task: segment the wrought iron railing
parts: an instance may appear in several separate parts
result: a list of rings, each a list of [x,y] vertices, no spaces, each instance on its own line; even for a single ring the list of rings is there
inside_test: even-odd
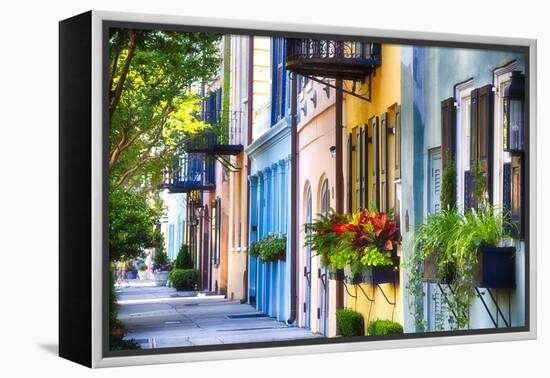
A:
[[[377,43],[371,43],[355,41],[320,40],[316,39],[290,39],[287,41],[286,64],[286,68],[291,71],[299,74],[324,77],[329,78],[337,78],[347,80],[361,80],[375,68],[381,64],[381,45]]]
[[[171,168],[165,171],[164,176],[164,182],[161,187],[169,190],[170,192],[177,193],[187,192],[195,190],[212,190],[215,186],[215,163],[214,159],[210,158],[205,154],[199,153],[184,153]]]

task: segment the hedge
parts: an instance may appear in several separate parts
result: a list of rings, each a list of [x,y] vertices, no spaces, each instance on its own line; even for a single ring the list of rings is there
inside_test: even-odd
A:
[[[198,270],[194,269],[173,269],[169,274],[169,279],[172,286],[178,291],[191,290],[195,290],[198,283],[199,278],[199,274]]]
[[[403,328],[401,324],[388,320],[378,320],[369,322],[367,329],[368,335],[373,336],[379,335],[402,334],[403,332]]]
[[[337,327],[342,336],[348,337],[351,336],[364,336],[364,319],[362,314],[356,311],[348,309],[338,309],[336,312],[336,319]]]

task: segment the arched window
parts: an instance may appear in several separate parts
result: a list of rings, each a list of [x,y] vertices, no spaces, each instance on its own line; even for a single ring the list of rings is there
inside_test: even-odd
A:
[[[325,179],[322,185],[321,192],[321,200],[320,209],[322,214],[326,214],[329,212],[330,208],[330,193],[328,179]]]

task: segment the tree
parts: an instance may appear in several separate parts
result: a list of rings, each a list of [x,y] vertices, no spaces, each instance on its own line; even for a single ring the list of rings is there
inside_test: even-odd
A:
[[[110,192],[109,201],[109,252],[111,261],[116,261],[141,257],[147,248],[159,246],[160,236],[155,227],[160,215],[160,211],[151,206],[144,197],[136,193],[122,189],[116,189]]]
[[[204,129],[206,125],[198,119],[201,98],[196,89],[197,84],[208,82],[218,70],[221,61],[218,45],[221,36],[213,33],[152,31],[140,31],[124,29],[112,29],[110,37],[109,111],[110,125],[109,141],[110,145],[109,167],[111,180],[111,187],[147,191],[155,190],[162,179],[162,171],[174,161],[181,152],[182,143],[196,132]]]
[[[180,269],[190,269],[194,267],[193,264],[190,253],[189,252],[188,247],[186,244],[182,244],[178,253],[175,264],[175,268]]]

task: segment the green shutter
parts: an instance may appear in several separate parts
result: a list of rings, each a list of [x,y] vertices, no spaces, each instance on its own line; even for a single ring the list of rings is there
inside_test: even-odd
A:
[[[371,181],[372,195],[371,200],[374,205],[378,208],[380,207],[379,188],[379,136],[378,117],[373,117],[371,121],[372,133],[371,142],[372,150],[370,155],[372,158],[372,172]]]
[[[387,114],[386,112],[381,115],[380,122],[380,127],[379,131],[380,139],[379,150],[380,158],[379,156],[380,165],[379,182],[380,180],[379,188],[380,192],[379,199],[379,211],[387,211],[388,203],[388,189],[387,160],[387,137],[388,133],[387,120]]]
[[[395,111],[395,137],[394,142],[395,140],[394,157],[395,165],[394,169],[395,171],[394,175],[394,179],[397,180],[401,179],[401,107],[397,104]]]

